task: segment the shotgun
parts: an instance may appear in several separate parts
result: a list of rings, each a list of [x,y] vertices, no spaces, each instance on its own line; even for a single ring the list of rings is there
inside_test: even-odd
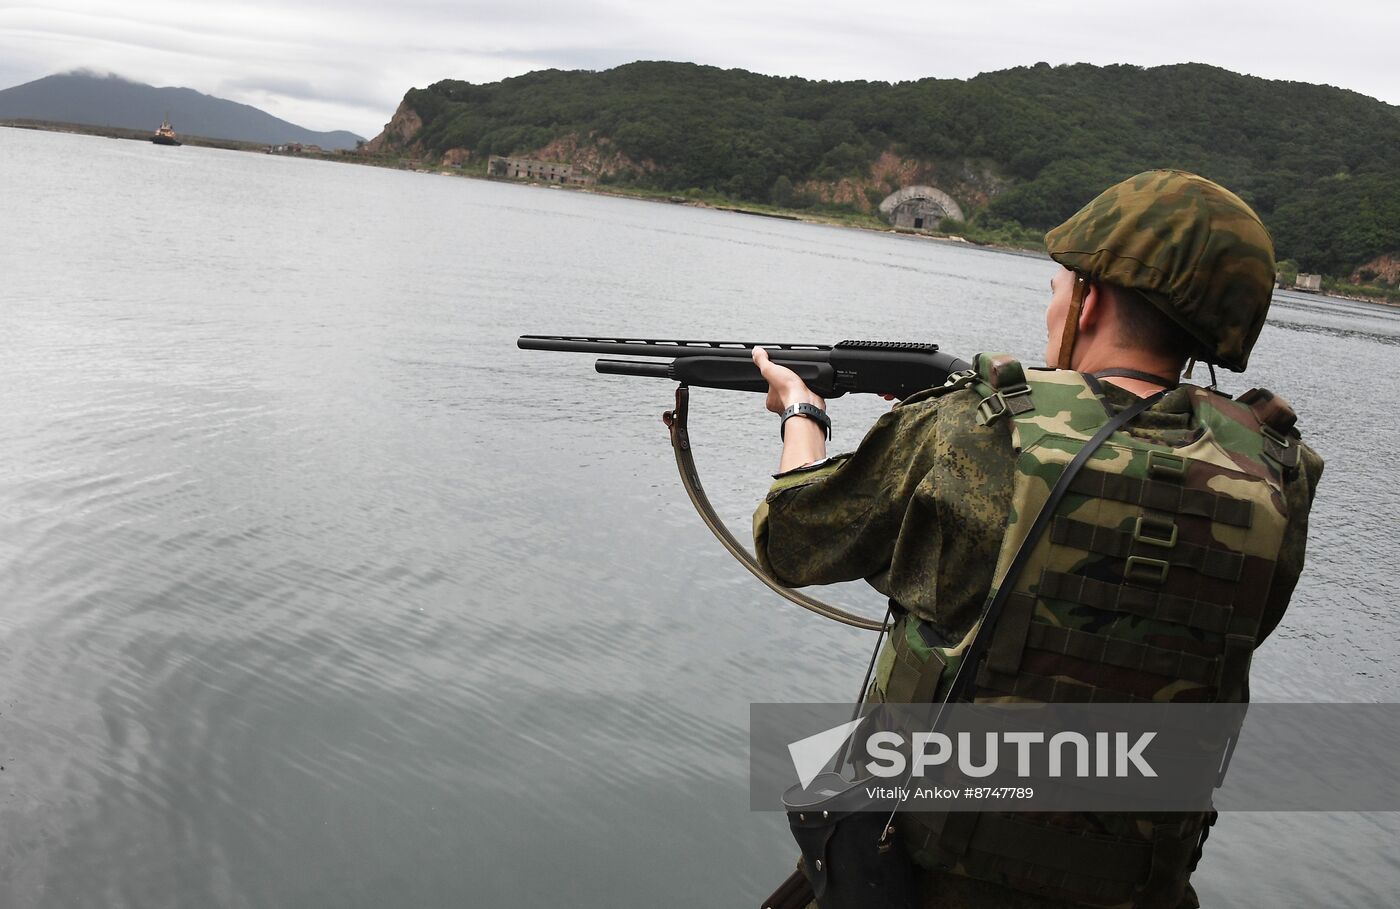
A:
[[[887,341],[842,341],[834,345],[693,340],[617,338],[573,336],[522,335],[516,343],[522,349],[652,358],[648,360],[602,358],[594,364],[599,373],[669,379],[684,385],[765,393],[769,386],[751,360],[754,347],[765,347],[772,361],[795,371],[813,392],[827,399],[850,393],[886,394],[901,399],[919,391],[943,384],[951,374],[972,368],[970,364],[941,350],[937,344]]]

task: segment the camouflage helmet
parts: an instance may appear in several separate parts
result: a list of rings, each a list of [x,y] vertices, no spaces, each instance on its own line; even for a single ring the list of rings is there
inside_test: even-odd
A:
[[[1240,372],[1246,368],[1248,355],[1264,323],[1276,277],[1273,240],[1255,212],[1235,194],[1200,176],[1178,171],[1162,170],[1143,172],[1106,190],[1045,237],[1049,255],[1063,266],[1088,278],[1135,290],[1169,316],[1202,345],[1200,358]]]

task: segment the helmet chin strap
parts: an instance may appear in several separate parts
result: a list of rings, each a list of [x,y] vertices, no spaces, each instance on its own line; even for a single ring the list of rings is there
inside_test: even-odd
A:
[[[1058,351],[1057,362],[1053,365],[1058,369],[1072,369],[1072,356],[1077,337],[1079,320],[1084,300],[1090,285],[1088,280],[1076,272],[1070,303],[1063,327]]]

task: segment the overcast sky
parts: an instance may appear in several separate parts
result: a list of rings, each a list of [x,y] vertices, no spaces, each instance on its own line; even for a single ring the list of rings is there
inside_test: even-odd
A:
[[[832,79],[907,80],[933,76],[962,78],[1017,65],[1082,62],[1151,65],[1198,61],[1264,77],[1337,85],[1400,105],[1400,3],[1393,0],[1334,0],[1327,4],[1221,0],[1144,3],[1127,0],[888,0],[881,2],[766,0],[534,0],[124,0],[0,0],[0,89],[80,67],[158,85],[181,86],[246,103],[313,130],[348,129],[370,138],[381,130],[407,89],[450,77],[483,83],[541,68],[600,69],[640,59],[688,61],[773,74]]]

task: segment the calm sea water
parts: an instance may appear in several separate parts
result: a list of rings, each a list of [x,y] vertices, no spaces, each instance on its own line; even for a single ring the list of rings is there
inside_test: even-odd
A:
[[[999,348],[1040,355],[1049,262],[903,238],[559,191],[194,148],[0,129],[0,906],[13,907],[753,906],[789,871],[795,853],[780,816],[747,811],[747,721],[751,701],[847,699],[857,689],[870,637],[799,612],[759,586],[710,539],[680,489],[659,414],[672,403],[670,383],[595,375],[587,357],[516,351],[516,334],[555,332],[832,342],[850,336],[935,340],[960,353]],[[1281,628],[1255,658],[1256,700],[1387,701],[1400,697],[1399,423],[1389,411],[1400,390],[1400,310],[1282,293],[1246,381],[1226,376],[1227,391],[1265,384],[1290,397],[1328,466],[1313,518],[1307,571]],[[1394,814],[1225,816],[1195,879],[1207,905],[1387,906],[1400,885]],[[693,404],[698,457],[717,506],[741,533],[777,462],[776,426],[757,396],[696,391]],[[853,447],[884,403],[834,401],[837,449]],[[883,604],[861,585],[839,585],[829,598],[876,615]]]

